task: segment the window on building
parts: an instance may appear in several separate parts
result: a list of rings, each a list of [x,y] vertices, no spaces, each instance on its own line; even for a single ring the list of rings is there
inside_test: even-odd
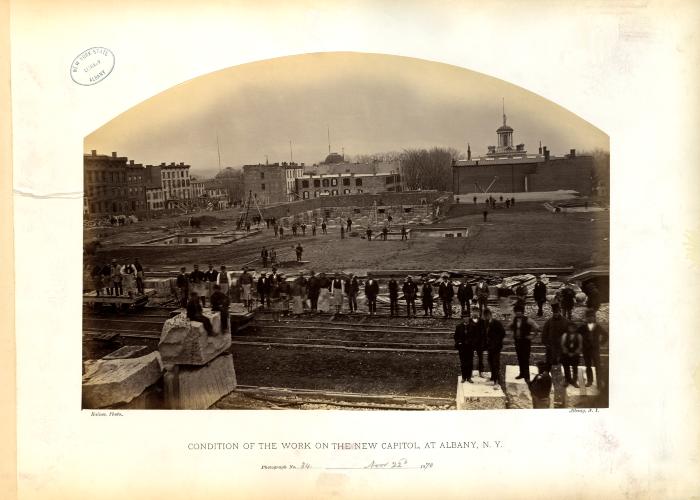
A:
[[[332,190],[331,195],[336,196],[338,195],[338,190]]]
[[[343,186],[350,186],[350,179],[348,178],[343,178],[343,183],[342,181]]]
[[[378,209],[378,213],[383,214],[387,211],[386,210],[382,208],[383,209]]]
[[[260,172],[260,179],[264,179],[265,178],[264,176],[264,172]]]
[[[309,198],[309,193],[308,191],[304,191],[302,196],[304,200]]]
[[[314,187],[320,187],[321,185],[321,183],[319,179],[314,179]]]
[[[363,189],[357,189],[357,193],[360,194],[364,193],[363,192]]]
[[[322,186],[325,187],[329,187],[330,184],[329,179],[322,179]]]
[[[384,183],[389,184],[393,183],[393,178],[391,176],[387,176]]]
[[[314,196],[315,198],[319,197],[320,194],[319,191],[314,191]]]
[[[309,186],[309,181],[307,180],[302,180],[302,188],[308,188]]]
[[[360,178],[356,178],[355,181],[355,185],[358,186],[362,186],[362,179]]]
[[[405,212],[403,213],[410,213],[412,212],[412,208],[410,207],[404,207],[403,211]]]
[[[350,194],[350,189],[344,189],[343,192],[343,194]]]
[[[331,178],[331,186],[337,186],[338,181],[337,178],[333,178],[332,180]]]
[[[261,190],[265,190],[265,185],[263,182],[261,185]]]

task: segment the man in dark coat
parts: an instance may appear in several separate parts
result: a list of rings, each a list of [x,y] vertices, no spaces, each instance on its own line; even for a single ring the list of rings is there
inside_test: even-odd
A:
[[[470,307],[470,303],[473,298],[473,291],[471,286],[468,282],[468,278],[464,278],[462,282],[458,285],[457,296],[460,303],[461,311],[461,315],[464,316],[469,311]]]
[[[540,317],[543,315],[543,306],[546,301],[547,290],[546,286],[542,281],[540,276],[537,276],[533,291],[533,297],[538,306],[537,316]]]
[[[189,279],[186,273],[186,268],[182,267],[176,279],[176,285],[178,293],[178,297],[181,307],[185,307],[187,303],[189,295]]]
[[[567,319],[571,320],[572,316],[572,311],[574,307],[575,299],[575,293],[571,287],[568,281],[564,281],[564,285],[560,291],[560,303],[564,317]]]
[[[607,374],[603,372],[600,355],[600,346],[608,342],[608,332],[599,325],[596,321],[596,312],[592,309],[587,309],[585,316],[585,323],[579,327],[578,331],[582,337],[582,349],[584,361],[586,368],[586,386],[590,387],[594,381],[593,367],[595,367],[597,372],[597,384],[599,389],[604,388]]]
[[[352,221],[350,217],[349,216],[346,222],[346,231],[349,233],[351,231],[352,225]]]
[[[267,247],[263,247],[261,251],[261,255],[262,267],[267,267],[268,261],[268,250],[265,248]]]
[[[579,387],[578,380],[578,370],[579,360],[582,349],[582,341],[580,333],[578,333],[576,326],[572,321],[568,324],[567,332],[561,337],[561,358],[564,371],[566,385],[570,384],[577,388]]]
[[[300,243],[298,243],[295,249],[296,254],[296,258],[297,262],[301,262],[302,258],[303,250],[303,248]]]
[[[257,290],[260,302],[263,308],[267,307],[268,309],[270,306],[270,302],[271,280],[267,277],[266,273],[263,272],[257,282]]]
[[[195,263],[193,270],[189,275],[189,279],[190,285],[191,290],[196,292],[202,303],[202,307],[206,305],[206,298],[205,289],[206,291],[205,274],[199,268],[199,266]]]
[[[398,296],[399,288],[397,281],[392,277],[388,283],[388,288],[390,303],[390,316],[399,316]]]
[[[424,316],[433,316],[433,290],[432,286],[429,281],[425,278],[423,278],[421,292],[422,304],[424,311]]]
[[[531,347],[531,339],[536,333],[538,329],[537,325],[531,320],[524,315],[524,307],[517,303],[514,309],[515,316],[511,324],[511,329],[513,333],[515,347],[519,368],[519,375],[514,378],[519,379],[525,379],[528,383],[530,380],[529,363]]]
[[[408,239],[407,234],[407,230],[405,226],[406,225],[402,225],[401,230],[401,241],[406,240]]]
[[[487,307],[483,314],[483,324],[488,363],[491,373],[490,380],[494,383],[494,388],[499,385],[500,377],[500,357],[503,346],[503,341],[505,337],[505,329],[500,321],[493,319],[491,311]]]
[[[138,258],[134,259],[134,266],[136,273],[136,280],[137,292],[140,294],[144,294],[145,291],[144,286],[144,271],[143,267]]]
[[[587,299],[586,305],[588,309],[592,309],[593,311],[597,311],[600,307],[601,304],[600,293],[596,285],[592,283],[588,286],[586,291]]]
[[[367,299],[369,311],[369,315],[376,315],[376,299],[379,292],[379,284],[377,280],[370,278],[365,283],[365,294]]]
[[[443,309],[443,313],[445,318],[452,318],[452,300],[454,295],[454,291],[453,286],[449,279],[446,275],[443,275],[443,279],[440,283],[438,287],[438,294],[442,302]]]
[[[402,289],[406,303],[407,309],[407,317],[411,317],[411,309],[413,312],[413,316],[416,317],[416,306],[415,302],[417,293],[417,286],[410,275],[405,279]]]
[[[310,277],[308,281],[308,295],[310,302],[311,310],[315,311],[317,310],[318,300],[320,292],[321,287],[319,278],[316,276],[314,271],[310,271]]]
[[[564,404],[565,398],[565,388],[564,381],[562,377],[561,360],[561,339],[568,329],[569,321],[563,317],[559,304],[555,302],[551,304],[553,316],[544,323],[541,340],[546,350],[546,357],[547,369],[551,376],[554,387],[554,392],[555,406],[560,408]]]
[[[359,282],[357,278],[351,273],[345,282],[345,292],[348,298],[350,312],[357,312],[357,294],[359,291]]]
[[[191,292],[186,306],[187,316],[190,321],[196,321],[202,323],[208,335],[213,335],[213,329],[210,320],[204,316],[200,300],[196,292]]]
[[[455,346],[459,354],[461,369],[462,383],[466,382],[473,383],[472,379],[474,351],[478,349],[483,343],[483,326],[477,315],[476,317],[470,318],[466,316],[463,318],[463,322],[457,325],[454,336]]]
[[[488,286],[482,278],[477,285],[475,291],[478,303],[479,310],[482,315],[484,310],[487,306],[490,291]]]
[[[229,309],[230,301],[228,296],[221,291],[220,285],[214,283],[213,287],[213,291],[210,297],[211,307],[212,311],[216,311],[220,312],[221,324],[221,330],[224,332],[229,330]]]

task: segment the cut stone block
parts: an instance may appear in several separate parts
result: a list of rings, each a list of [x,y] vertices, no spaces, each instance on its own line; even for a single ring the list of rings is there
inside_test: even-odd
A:
[[[457,376],[457,386],[456,405],[458,410],[487,409],[506,409],[506,396],[500,386],[494,386],[490,379],[490,372],[484,372],[484,378],[478,377],[478,371],[474,371],[472,377],[473,383],[465,382],[461,383],[461,376]]]
[[[82,385],[83,391],[83,408],[103,408],[122,403],[128,403],[142,393],[145,389],[159,380],[162,375],[163,367],[159,352],[154,352],[145,356],[127,359],[98,360],[86,366],[86,371],[83,377]]]
[[[216,358],[206,365],[201,367],[180,367],[177,374],[176,407],[180,409],[196,410],[201,409],[207,409],[217,401],[235,389],[236,385],[236,377],[233,362],[233,355],[225,354]]]
[[[231,333],[221,334],[220,317],[219,312],[213,312],[205,308],[203,314],[211,321],[214,335],[208,335],[202,323],[195,321],[190,321],[184,313],[178,315],[169,319],[164,323],[158,347],[164,364],[169,365],[173,364],[180,365],[204,365],[231,347]]]
[[[597,387],[597,371],[593,367],[594,383],[590,388],[585,386],[586,381],[585,366],[578,366],[578,383],[580,387],[576,388],[571,385],[567,386],[566,391],[566,396],[565,407],[570,408],[592,408],[596,406],[596,403],[600,393]]]
[[[174,278],[145,278],[144,281],[144,287],[149,288],[155,290],[157,296],[163,297],[164,296],[170,296],[172,292],[171,291],[174,287]]]
[[[143,345],[128,345],[120,348],[110,353],[102,358],[106,360],[113,359],[124,359],[135,358],[143,355],[144,351],[148,350],[148,347]]]
[[[533,402],[529,387],[524,379],[516,379],[520,372],[519,366],[513,365],[507,365],[505,375],[505,390],[508,401],[508,407],[512,409],[533,409]],[[531,381],[537,375],[538,371],[536,367],[530,365],[529,370]]]

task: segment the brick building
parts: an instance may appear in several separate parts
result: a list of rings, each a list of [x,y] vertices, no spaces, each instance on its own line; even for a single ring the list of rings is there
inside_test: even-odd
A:
[[[145,177],[138,172],[142,172],[142,166],[127,162],[127,157],[117,156],[117,152],[112,152],[111,156],[97,154],[96,150],[92,150],[90,154],[84,154],[84,207],[88,217],[93,218],[109,217],[115,215],[132,215],[143,216],[147,209],[145,194]]]
[[[546,147],[540,146],[538,154],[527,154],[523,143],[513,147],[513,129],[506,124],[506,117],[504,113],[502,126],[497,129],[498,146],[488,146],[488,152],[485,156],[472,158],[470,146],[467,152],[467,159],[452,161],[452,177],[453,193],[457,195],[469,193],[496,192],[519,192],[573,190],[583,195],[591,195],[593,190],[593,157],[577,155],[573,148],[568,155],[558,157],[552,156]]]
[[[296,179],[304,175],[304,164],[291,163],[283,162],[283,163],[248,165],[243,166],[244,201],[251,192],[260,206],[293,201],[299,198],[296,188]]]
[[[374,194],[382,192],[401,191],[400,174],[365,174],[343,173],[341,174],[332,174],[318,175],[308,174],[296,179],[296,189],[299,199],[307,199],[325,196],[334,196],[365,193]]]

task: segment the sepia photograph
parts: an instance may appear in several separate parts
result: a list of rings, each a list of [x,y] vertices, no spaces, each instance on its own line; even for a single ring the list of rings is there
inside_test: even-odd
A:
[[[128,109],[85,137],[83,147],[82,409],[94,410],[142,409],[227,410],[398,410],[581,409],[609,407],[609,329],[610,231],[610,142],[607,133],[558,105],[524,88],[469,69],[421,59],[379,54],[328,52],[289,56],[230,67],[183,82]]]

